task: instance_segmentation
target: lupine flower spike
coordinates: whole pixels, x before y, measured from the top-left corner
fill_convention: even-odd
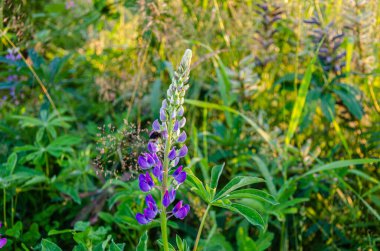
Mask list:
[[[187,122],[184,116],[184,96],[189,87],[187,83],[189,78],[191,58],[192,54],[191,50],[186,50],[184,55],[168,89],[166,99],[163,100],[162,105],[160,109],[159,120],[155,120],[152,125],[152,131],[149,135],[150,141],[147,146],[147,152],[141,154],[138,158],[138,164],[145,173],[139,175],[139,187],[144,192],[148,192],[155,188],[161,190],[161,206],[157,207],[156,203],[151,194],[146,195],[146,207],[142,213],[136,213],[136,219],[139,224],[147,224],[153,220],[159,213],[161,218],[161,226],[164,249],[168,251],[167,230],[167,218],[173,216],[179,219],[183,220],[190,211],[190,205],[184,205],[182,200],[175,205],[172,210],[168,210],[175,200],[176,196],[176,191],[179,187],[186,179],[186,173],[181,166],[177,167],[181,159],[187,155],[188,149],[185,143],[187,136],[183,128]],[[149,174],[151,170],[154,177]],[[155,176],[157,181],[153,180]]]

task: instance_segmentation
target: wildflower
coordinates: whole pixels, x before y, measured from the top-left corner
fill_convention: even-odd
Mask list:
[[[7,239],[5,238],[1,238],[2,235],[0,233],[0,249],[4,247],[6,245],[7,241]],[[2,226],[2,222],[0,222],[0,229]]]
[[[154,177],[158,180],[159,184],[155,185],[153,178],[148,171],[144,174],[140,174],[139,179],[139,186],[142,191],[147,192],[156,187],[161,190],[161,205],[159,210],[151,194],[146,196],[146,201],[147,207],[140,213],[136,213],[136,219],[139,224],[149,224],[160,212],[161,218],[161,227],[165,229],[168,214],[173,215],[179,219],[184,219],[188,213],[190,209],[189,205],[182,206],[182,201],[178,202],[171,212],[167,208],[175,201],[176,195],[176,190],[186,179],[186,174],[182,166],[176,167],[181,159],[187,155],[188,149],[184,143],[187,138],[186,132],[182,130],[186,123],[183,104],[185,94],[189,86],[186,84],[189,77],[190,67],[191,51],[187,50],[177,70],[167,91],[167,97],[162,102],[159,115],[159,119],[154,120],[152,124],[152,131],[149,135],[150,141],[147,146],[148,152],[141,154],[138,158],[138,163],[142,170],[147,170],[152,169],[151,171]],[[169,177],[169,172],[172,167],[177,169]],[[167,236],[163,234],[163,241],[167,240]]]
[[[67,10],[75,7],[75,2],[71,0],[67,1],[66,2],[65,7]]]
[[[190,206],[187,204],[183,206],[182,205],[183,201],[182,200],[178,202],[173,209],[172,212],[175,217],[181,219],[181,220],[185,218],[190,210]]]
[[[148,192],[149,191],[154,187],[154,183],[153,180],[150,175],[149,172],[146,172],[146,174],[140,174],[139,179],[139,185],[140,189],[144,192]]]
[[[182,171],[183,167],[181,166],[172,174],[174,175],[172,175],[177,182],[179,184],[183,183],[186,179],[186,175],[187,176],[186,172]]]

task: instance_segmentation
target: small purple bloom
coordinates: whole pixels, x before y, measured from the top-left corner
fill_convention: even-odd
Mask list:
[[[179,162],[180,158],[176,157],[172,163],[172,166],[177,166]]]
[[[145,199],[145,200],[147,207],[157,213],[158,211],[157,205],[151,194],[148,194]]]
[[[153,180],[150,175],[149,172],[146,172],[146,174],[140,174],[139,179],[139,185],[140,189],[144,192],[148,192],[149,191],[154,187],[154,183]]]
[[[173,129],[174,132],[178,131],[179,127],[179,122],[177,121],[175,121]]]
[[[168,207],[175,199],[175,195],[176,193],[174,189],[173,189],[169,192],[166,190],[162,200],[162,204],[166,207]]]
[[[182,143],[186,141],[187,137],[186,133],[184,130],[179,136],[177,140],[177,142]]]
[[[186,123],[186,119],[184,116],[179,122],[179,124],[180,128],[184,127]]]
[[[161,133],[162,137],[165,139],[169,138],[168,137],[168,133],[167,130],[163,130]]]
[[[148,223],[150,222],[143,214],[139,213],[137,213],[136,216],[136,220],[137,220],[139,224],[143,225]]]
[[[176,156],[176,151],[174,147],[173,147],[171,151],[169,153],[168,157],[170,160],[174,160]]]
[[[160,120],[163,122],[167,120],[165,119],[167,119],[165,110],[162,108],[160,110]]]
[[[163,168],[161,164],[159,165],[158,165],[154,167],[152,172],[155,177],[161,182],[162,182],[163,176]]]
[[[179,150],[178,157],[183,158],[185,155],[186,157],[186,155],[188,151],[188,149],[186,145],[183,145],[181,149]]]
[[[152,126],[154,131],[160,131],[161,127],[161,126],[158,120],[157,119],[153,122]]]
[[[167,102],[165,98],[162,102],[162,108],[165,109],[167,108]]]
[[[155,153],[159,150],[158,149],[157,145],[153,142],[151,142],[153,141],[149,142],[147,147],[149,152],[154,153]]]
[[[182,117],[184,113],[184,109],[183,106],[179,106],[181,107],[177,110],[177,116]]]
[[[146,153],[144,153],[138,157],[138,163],[143,170],[145,170],[153,167],[156,163],[155,159],[150,154]]]
[[[4,247],[6,245],[7,241],[7,239],[5,238],[1,238],[1,233],[0,236],[0,249]],[[2,226],[2,222],[0,222],[0,229]]]
[[[183,167],[181,166],[179,167],[178,167],[176,171],[173,174],[174,179],[180,184],[184,182],[185,181],[187,176],[186,172],[182,171],[183,169]]]
[[[181,220],[185,218],[190,210],[190,206],[187,204],[183,206],[182,205],[182,200],[181,199],[175,206],[172,211],[175,217],[181,219]]]

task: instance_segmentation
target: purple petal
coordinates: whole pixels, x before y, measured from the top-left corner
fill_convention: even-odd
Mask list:
[[[5,238],[1,238],[0,241],[0,248],[2,248],[6,245],[7,241],[7,239]]]
[[[186,123],[186,118],[185,117],[181,119],[179,123],[180,128],[184,127]]]
[[[174,171],[173,176],[177,176],[178,174],[182,172],[183,166],[182,165],[180,166]]]
[[[184,109],[183,106],[179,106],[181,107],[177,110],[177,116],[182,117],[184,113]]]
[[[181,220],[184,219],[187,215],[190,209],[190,206],[189,205],[185,205],[176,212],[174,214],[175,217],[181,219]]]
[[[162,102],[162,108],[166,109],[167,107],[167,102],[165,98]]]
[[[186,179],[187,175],[186,172],[182,172],[180,173],[176,176],[174,178],[179,184],[183,183]]]
[[[146,219],[151,220],[155,218],[157,213],[154,211],[148,208],[145,208],[144,211],[144,215]]]
[[[148,172],[146,172],[145,179],[147,184],[152,188],[154,187],[154,183],[152,178]]]
[[[160,127],[161,127],[159,122],[157,119],[153,122],[152,127],[154,131],[160,131]]]
[[[171,160],[175,159],[176,155],[176,151],[174,147],[173,147],[171,151],[169,153],[168,158]]]
[[[140,189],[144,192],[148,192],[150,190],[150,186],[147,184],[146,179],[144,174],[140,174],[139,179],[139,185]]]
[[[179,162],[180,159],[177,157],[176,157],[172,164],[173,166],[177,166]]]
[[[182,157],[186,156],[186,155],[188,151],[188,149],[186,145],[183,145],[179,152],[178,157],[182,158]]]
[[[160,119],[162,122],[166,121],[166,113],[164,109],[162,107],[160,110]]]
[[[145,157],[145,156],[140,155],[138,158],[138,163],[143,170],[147,169],[151,168],[150,167]]]
[[[187,137],[186,133],[184,130],[179,136],[177,140],[177,142],[182,143],[186,141]]]
[[[175,121],[173,129],[175,132],[179,129],[179,122],[177,121]]]
[[[167,190],[166,190],[163,197],[162,202],[163,206],[168,207],[170,204],[170,200],[169,195]]]
[[[158,147],[157,146],[154,142],[150,141],[147,146],[149,152],[154,153],[156,153],[158,151]]]
[[[162,137],[165,139],[169,138],[168,137],[168,133],[167,130],[163,130],[161,133]]]
[[[174,207],[172,211],[174,213],[175,213],[182,207],[182,203],[183,201],[182,200],[178,202]]]
[[[161,165],[154,167],[152,172],[155,177],[161,182],[162,182],[163,176],[163,170]]]
[[[155,162],[153,158],[150,154],[146,154],[146,156],[145,154],[146,158],[149,168],[155,165]]]
[[[169,193],[170,204],[171,203],[175,200],[176,193],[176,190],[174,189],[172,189]]]
[[[136,219],[138,222],[138,223],[143,225],[149,223],[149,221],[143,214],[139,213],[136,214]]]

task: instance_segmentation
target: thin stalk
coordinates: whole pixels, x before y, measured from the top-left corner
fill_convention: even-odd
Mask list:
[[[46,168],[46,176],[49,177],[49,168],[48,157],[47,152],[45,152],[45,156]]]
[[[172,126],[172,121],[173,120],[169,119],[168,130],[168,137],[166,141],[164,153],[163,176],[161,195],[161,201],[162,201],[164,194],[167,189],[168,183],[168,178],[169,160],[168,156],[170,151],[171,146]],[[169,249],[168,237],[167,228],[167,221],[166,210],[165,206],[161,203],[161,226],[162,238],[164,249],[164,251],[168,251]]]
[[[7,227],[6,212],[6,191],[4,187],[3,192],[3,216],[4,226]]]
[[[202,218],[200,226],[198,230],[197,236],[196,239],[194,246],[193,251],[196,251],[197,249],[200,238],[204,225],[206,218],[211,207],[210,203],[207,207],[205,212]]]

